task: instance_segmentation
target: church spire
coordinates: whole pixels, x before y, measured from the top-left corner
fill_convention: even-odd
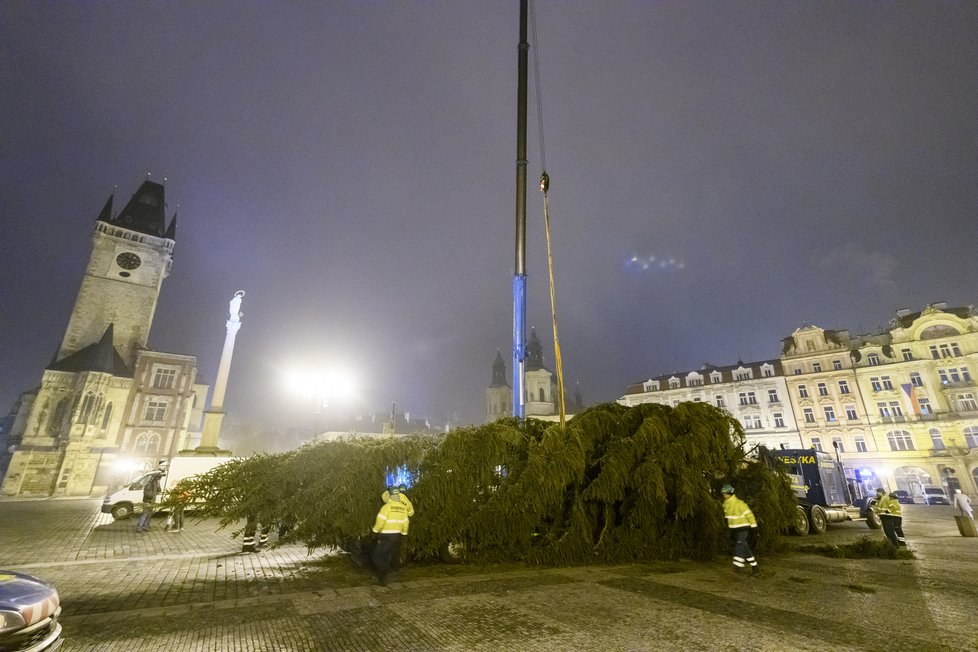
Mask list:
[[[492,382],[490,387],[498,387],[509,386],[507,382],[505,363],[501,355],[501,351],[497,348],[497,354],[492,366]]]
[[[114,219],[108,221],[113,224],[130,230],[157,237],[163,237],[166,231],[165,216],[164,186],[154,182],[145,180],[123,209]]]
[[[164,236],[167,239],[175,241],[175,237],[177,220],[177,214],[175,211],[174,214]]]
[[[113,200],[114,196],[110,194],[110,195],[107,201],[99,215],[97,221],[105,222],[107,223],[111,222],[111,216],[112,212]]]
[[[531,328],[530,340],[526,347],[525,368],[526,371],[534,371],[544,368],[543,361],[543,348],[535,332],[535,328]]]

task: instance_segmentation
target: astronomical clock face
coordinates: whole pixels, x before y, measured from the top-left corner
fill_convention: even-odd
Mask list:
[[[142,261],[137,254],[130,252],[122,252],[116,258],[116,263],[122,269],[131,271],[139,267]]]

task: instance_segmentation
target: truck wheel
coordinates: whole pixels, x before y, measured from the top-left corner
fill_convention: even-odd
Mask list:
[[[880,529],[882,525],[881,519],[879,515],[876,511],[872,509],[867,510],[866,520],[867,526],[871,529]]]
[[[442,545],[439,549],[439,557],[443,563],[451,563],[453,564],[461,562],[464,550],[463,544],[451,541]]]
[[[133,512],[133,506],[128,503],[120,503],[112,507],[111,514],[114,520],[123,520],[129,518]]]
[[[792,526],[792,530],[794,534],[801,536],[807,535],[809,531],[809,519],[804,508],[801,505],[796,508],[795,518]]]
[[[825,533],[827,525],[827,517],[823,508],[817,505],[812,507],[810,517],[811,533],[820,535]]]

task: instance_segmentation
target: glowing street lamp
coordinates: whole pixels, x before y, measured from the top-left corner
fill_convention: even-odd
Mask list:
[[[355,394],[356,383],[353,375],[344,369],[335,368],[310,370],[295,370],[287,376],[287,385],[292,392],[314,402],[315,408],[315,415],[314,436],[320,435],[320,420],[323,409],[329,406],[330,400],[346,400],[352,398]]]

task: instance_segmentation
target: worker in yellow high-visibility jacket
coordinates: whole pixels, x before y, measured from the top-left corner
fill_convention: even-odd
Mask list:
[[[402,560],[401,547],[406,537],[400,537],[391,554],[391,560],[390,571],[396,571],[400,570]],[[404,483],[397,485],[397,489],[400,495],[400,501],[405,504],[409,518],[414,516],[414,508],[412,503],[406,493],[407,487]],[[381,497],[384,503],[391,502],[391,490],[385,490]]]
[[[377,514],[373,528],[373,532],[378,535],[372,557],[378,580],[382,585],[386,584],[387,576],[390,571],[393,555],[396,551],[402,537],[407,535],[409,527],[409,516],[407,503],[402,501],[399,487],[391,487],[389,494],[389,501],[384,503]]]
[[[742,500],[736,497],[734,488],[726,483],[721,490],[723,497],[723,510],[734,545],[733,559],[734,571],[738,573],[742,572],[749,566],[752,575],[758,575],[759,571],[757,562],[748,542],[748,536],[751,530],[757,528],[757,521],[749,506]]]
[[[877,488],[876,501],[874,509],[880,517],[885,535],[895,547],[902,547],[906,545],[902,525],[902,507],[895,493],[887,494],[883,488]]]

